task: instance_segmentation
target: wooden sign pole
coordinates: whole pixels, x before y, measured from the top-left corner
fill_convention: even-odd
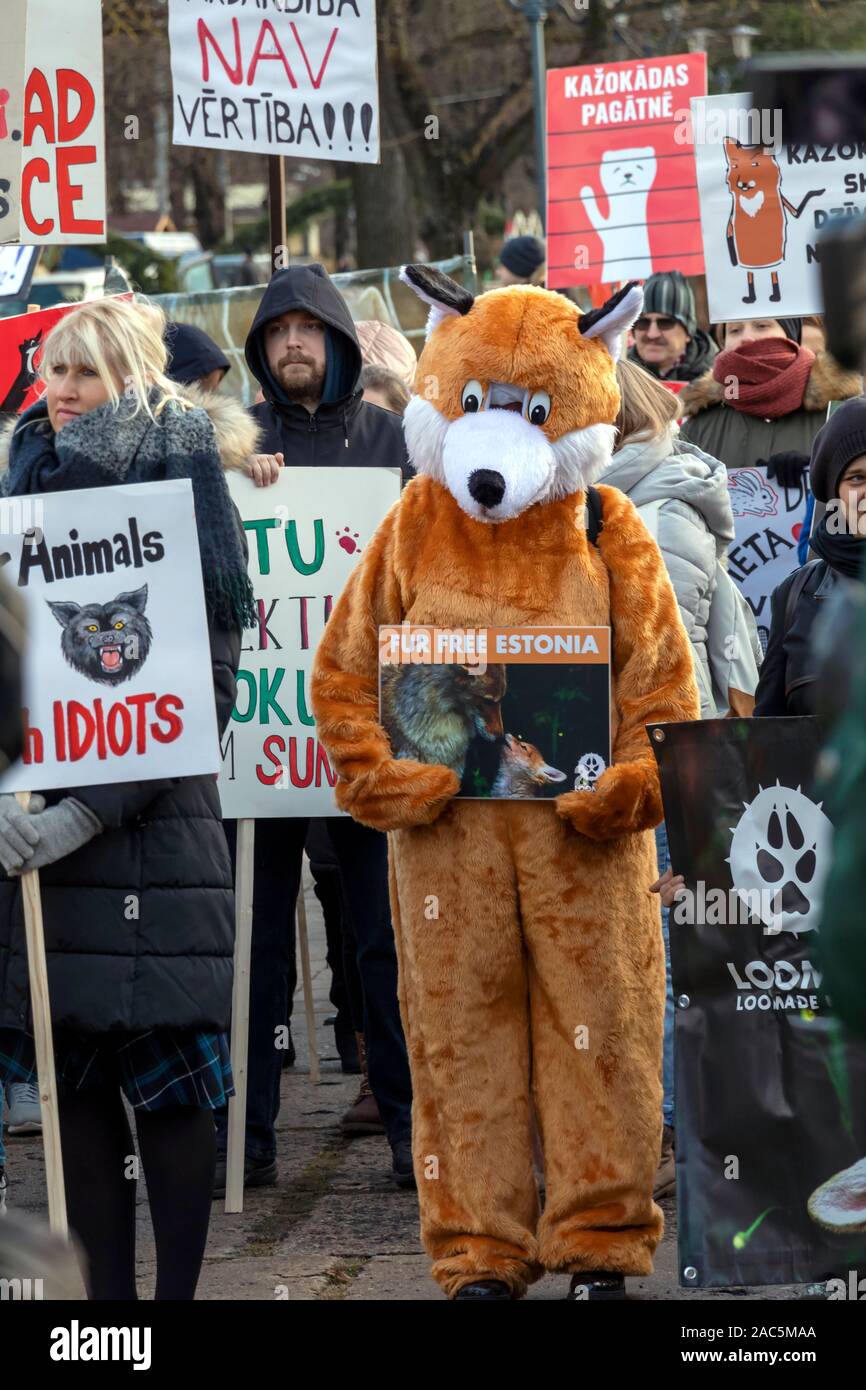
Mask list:
[[[68,1235],[57,1089],[39,877],[38,869],[22,873],[21,880],[36,1058],[50,1224],[51,1231],[65,1239]],[[15,797],[24,811],[28,809],[30,792],[18,792]]]
[[[254,883],[254,855],[255,819],[239,819],[237,823],[236,876],[235,894],[236,918],[232,1020],[230,1045],[235,1094],[229,1099],[225,1212],[238,1213],[243,1211],[249,1029],[250,966]]]

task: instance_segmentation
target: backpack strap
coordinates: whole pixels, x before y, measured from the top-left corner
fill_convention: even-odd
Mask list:
[[[603,527],[603,509],[601,495],[595,487],[587,486],[585,500],[586,508],[586,525],[588,541],[595,547],[598,543],[598,536]]]
[[[802,566],[795,572],[786,597],[783,635],[789,631],[793,623],[797,603],[804,592],[809,581],[816,572],[816,567],[822,564],[821,559],[815,559]]]

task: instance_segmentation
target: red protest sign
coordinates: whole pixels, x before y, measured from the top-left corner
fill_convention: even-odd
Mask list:
[[[548,185],[548,287],[556,288],[645,278],[657,271],[677,269],[688,275],[702,274],[704,267],[689,101],[706,93],[706,54],[696,53],[547,71]]]
[[[44,382],[37,376],[40,351],[50,331],[64,315],[79,306],[75,303],[62,303],[41,311],[0,319],[0,415],[19,413],[34,403],[44,392]],[[121,299],[132,299],[132,294],[115,296]]]

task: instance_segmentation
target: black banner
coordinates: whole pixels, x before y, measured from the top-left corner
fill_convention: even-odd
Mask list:
[[[822,884],[832,847],[832,828],[810,786],[820,742],[815,721],[804,718],[718,720],[649,726],[659,766],[673,871],[684,876],[687,891],[670,912],[671,959],[676,1013],[676,1138],[680,1281],[686,1288],[807,1283],[833,1277],[828,1296],[850,1298],[849,1270],[866,1276],[866,1047],[851,1042],[832,1013],[821,979],[816,938]]]

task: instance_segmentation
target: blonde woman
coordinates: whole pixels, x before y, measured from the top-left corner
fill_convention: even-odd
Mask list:
[[[0,1084],[34,1081],[19,875],[26,869],[40,868],[60,1098],[60,1117],[69,1220],[86,1253],[91,1298],[135,1300],[135,1182],[129,1173],[133,1144],[122,1097],[135,1109],[138,1149],[146,1178],[157,1251],[156,1299],[192,1299],[207,1237],[215,1155],[213,1108],[223,1103],[232,1086],[227,1040],[232,980],[233,910],[231,873],[214,778],[195,777],[53,791],[34,799],[32,814],[21,813],[11,796],[0,799]],[[0,442],[5,496],[177,478],[192,479],[211,643],[213,681],[220,728],[224,728],[233,705],[242,629],[255,618],[242,530],[227,491],[223,468],[243,466],[256,445],[255,425],[235,402],[208,398],[205,410],[167,379],[162,313],[145,304],[103,299],[80,306],[61,320],[46,339],[40,366],[46,394],[6,430]],[[139,910],[131,921],[126,908],[133,893]]]

